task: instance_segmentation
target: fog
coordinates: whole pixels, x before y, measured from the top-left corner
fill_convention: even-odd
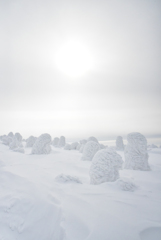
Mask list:
[[[161,15],[161,2],[149,0],[123,1],[116,0],[112,1],[64,1],[37,1],[33,0],[23,1],[0,1],[0,108],[1,114],[0,135],[19,131],[23,136],[36,135],[46,132],[50,133],[53,137],[63,135],[69,138],[95,136],[102,139],[117,135],[125,135],[134,130],[148,136],[153,136],[161,134],[160,124],[161,120],[161,110],[160,105],[161,97],[161,72],[160,68],[161,58]],[[90,52],[94,66],[85,72],[80,68],[76,77],[66,73],[64,63],[59,69],[56,64],[58,51],[70,39],[78,41]],[[84,62],[87,57],[84,53]]]

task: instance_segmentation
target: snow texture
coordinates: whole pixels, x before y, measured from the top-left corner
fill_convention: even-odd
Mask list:
[[[65,137],[63,136],[61,136],[58,143],[58,147],[64,147],[66,142]]]
[[[54,146],[57,146],[59,142],[59,138],[57,137],[55,137],[52,142],[53,147]]]
[[[145,137],[141,134],[137,132],[132,133],[128,134],[127,139],[128,143],[126,147],[124,152],[125,156],[125,166],[123,166],[127,169],[140,170],[146,171],[151,169],[150,168],[148,162],[148,156],[149,158],[147,151],[147,141]]]
[[[118,136],[116,140],[116,150],[124,150],[124,145],[123,140],[121,136]]]
[[[71,150],[71,145],[67,143],[66,144],[64,148],[66,150]]]
[[[90,177],[90,183],[93,184],[100,184],[106,182],[111,182],[116,181],[119,177],[119,172],[118,170],[122,168],[123,161],[121,156],[114,151],[109,149],[102,149],[97,152],[93,158],[89,173]]]
[[[45,133],[45,134],[40,135],[36,140],[33,146],[32,151],[31,153],[34,154],[49,154],[51,151],[50,142],[51,144],[51,136],[49,134]]]
[[[71,145],[71,150],[76,150],[78,145],[80,144],[77,142],[73,142]]]
[[[83,154],[81,160],[87,161],[91,161],[96,152],[100,149],[99,143],[98,143],[94,141],[90,141],[86,143],[83,150]]]
[[[94,137],[92,136],[88,138],[87,141],[87,142],[92,141],[97,142],[98,144],[98,140]]]
[[[28,147],[33,147],[34,144],[37,138],[38,137],[30,136],[26,141],[26,146],[24,147],[30,148]]]
[[[58,175],[55,179],[55,181],[62,183],[77,183],[81,184],[82,183],[79,179],[78,177],[68,175],[62,174]]]

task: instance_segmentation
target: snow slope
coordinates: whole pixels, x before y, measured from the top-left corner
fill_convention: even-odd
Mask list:
[[[31,155],[31,148],[25,148],[25,154],[11,151],[7,146],[0,144],[0,240],[108,240],[161,240],[161,149],[153,150],[149,151],[149,163],[152,171],[140,171],[124,169],[119,171],[120,175],[120,179],[115,182],[96,185],[90,185],[89,172],[91,161],[81,161],[82,154],[75,150],[67,151],[63,149],[52,147],[52,152],[48,155]],[[121,155],[124,161],[124,153],[121,151],[116,151]]]

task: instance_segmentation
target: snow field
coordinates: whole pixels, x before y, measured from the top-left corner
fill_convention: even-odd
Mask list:
[[[51,152],[47,155],[31,155],[31,148],[25,149],[25,154],[11,151],[7,146],[0,144],[0,240],[33,240],[37,239],[42,240],[105,240],[109,239],[116,240],[160,240],[161,234],[161,149],[156,149],[148,151],[151,171],[143,171],[127,169],[123,169],[119,170],[120,178],[114,182],[107,182],[97,185],[91,185],[89,173],[92,161],[81,161],[82,154],[78,151],[74,150],[67,151],[60,148],[51,147]],[[118,155],[119,153],[124,161],[124,151],[117,151]]]

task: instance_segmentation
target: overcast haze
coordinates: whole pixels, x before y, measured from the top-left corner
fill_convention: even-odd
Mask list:
[[[69,138],[80,137],[86,137],[93,135],[101,140],[116,135],[125,135],[131,132],[136,131],[148,136],[161,135],[161,109],[160,105],[161,97],[161,1],[145,0],[126,1],[122,0],[106,1],[63,0],[58,1],[12,0],[1,1],[0,1],[0,110],[0,135],[18,131],[25,137],[32,135],[38,136],[42,133],[48,132],[54,137],[63,135]],[[57,64],[57,58],[59,51],[68,41],[73,39],[83,45],[89,53],[93,63],[86,71],[74,76],[66,73],[64,64],[59,68]],[[85,62],[87,55],[83,53]]]

